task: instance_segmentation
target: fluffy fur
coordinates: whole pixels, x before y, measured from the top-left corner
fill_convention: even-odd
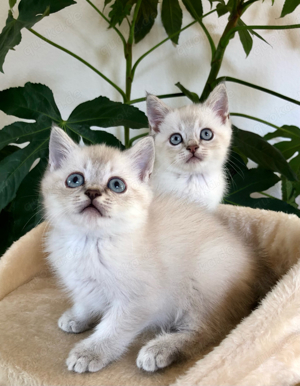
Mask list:
[[[269,263],[273,264],[280,276],[287,272],[293,264],[298,263],[278,284],[257,309],[236,328],[212,353],[202,360],[203,352],[157,373],[149,374],[137,370],[134,364],[139,349],[145,340],[144,336],[139,337],[123,357],[98,373],[81,376],[64,368],[64,359],[74,344],[88,335],[91,331],[81,334],[64,334],[55,325],[59,316],[68,306],[64,294],[57,288],[57,281],[51,276],[46,278],[41,271],[47,266],[42,248],[45,233],[50,226],[46,221],[25,235],[12,246],[0,260],[0,298],[4,297],[0,302],[0,386],[80,385],[87,386],[105,385],[110,386],[138,386],[171,385],[178,379],[176,386],[193,385],[259,385],[270,386],[295,385],[300,382],[300,349],[299,334],[300,316],[299,312],[300,286],[299,239],[300,229],[300,219],[296,216],[278,212],[226,205],[220,205],[217,212],[226,223],[238,233],[246,237],[252,248],[259,247],[258,254],[260,259],[268,259]]]
[[[178,196],[187,198],[210,210],[214,210],[221,201],[226,189],[226,182],[224,172],[224,166],[230,144],[232,132],[228,109],[228,100],[225,85],[221,84],[214,89],[205,103],[186,106],[179,109],[172,109],[153,95],[147,95],[147,111],[150,127],[150,132],[155,138],[156,155],[154,172],[151,178],[153,188],[157,193],[170,192]],[[208,141],[200,138],[201,129],[209,128],[213,133],[213,138]],[[183,137],[183,142],[175,146],[170,143],[170,138],[174,133],[178,133]],[[194,155],[190,150],[196,149]]]
[[[232,328],[243,316],[247,315],[255,297],[253,288],[256,271],[255,261],[245,246],[228,231],[215,217],[203,210],[198,205],[170,196],[160,196],[153,200],[148,181],[153,168],[154,156],[154,145],[151,136],[139,142],[133,148],[124,152],[103,145],[79,148],[61,129],[53,129],[50,142],[50,165],[42,183],[42,188],[47,218],[51,226],[46,243],[46,249],[49,254],[48,260],[71,298],[74,305],[62,315],[58,322],[59,328],[70,333],[78,333],[86,330],[97,324],[93,334],[76,345],[67,358],[68,368],[77,372],[98,371],[121,356],[136,337],[147,328],[157,328],[162,332],[141,349],[137,358],[137,366],[147,371],[153,371],[167,366],[181,355],[189,355],[197,342],[197,350],[217,340]],[[124,193],[116,193],[108,188],[108,180],[113,177],[121,177],[128,187]],[[86,182],[81,186],[74,188],[67,187],[65,182],[68,176],[75,172],[83,174]],[[86,192],[91,189],[100,193],[93,200],[88,197]],[[93,203],[94,209],[87,206]]]

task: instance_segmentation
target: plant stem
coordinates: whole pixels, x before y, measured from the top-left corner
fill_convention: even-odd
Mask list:
[[[109,25],[110,23],[110,22],[108,18],[89,0],[86,0],[96,11]],[[125,48],[126,42],[126,41],[123,35],[119,29],[115,27],[112,27],[117,33],[122,41],[122,42]]]
[[[100,76],[113,87],[122,95],[123,99],[127,97],[126,96],[122,89],[120,88],[113,82],[89,63],[74,53],[63,47],[55,43],[38,33],[34,30],[30,28],[28,28],[29,31],[38,37],[42,40],[55,47],[73,57],[88,67]]]
[[[178,35],[178,34],[196,23],[196,21],[193,21],[184,27],[180,30],[171,35],[160,42],[153,47],[142,55],[141,56],[141,57],[137,59],[134,65],[132,70],[134,74],[139,63],[148,55],[163,44],[169,40],[174,36]]]
[[[126,98],[123,102],[128,103],[130,101],[131,95],[132,84],[134,77],[134,73],[132,67],[132,48],[134,40],[134,36],[135,24],[138,14],[142,0],[138,0],[135,7],[132,21],[130,27],[129,36],[124,50],[126,62],[126,85],[125,94]],[[130,148],[130,127],[124,127],[124,136],[125,148]]]
[[[134,141],[136,141],[138,139],[148,135],[150,133],[146,132],[148,133],[145,133],[138,135],[134,137],[129,140],[129,147],[131,147]]]
[[[233,30],[236,26],[242,14],[242,9],[240,8],[241,4],[235,1],[233,5],[233,9],[229,17],[228,22],[222,34],[218,44],[214,55],[212,59],[210,72],[209,74],[200,99],[200,102],[203,102],[208,96],[212,90],[212,85],[215,81],[217,77],[220,70],[225,51],[229,43],[230,37],[229,32]]]
[[[184,30],[197,23],[197,21],[195,20],[184,27],[180,30],[171,35],[163,40],[159,43],[143,54],[135,63],[133,67],[133,74],[134,74],[139,63],[148,55],[163,44],[169,40],[173,37],[184,31]],[[216,9],[210,11],[202,16],[202,19],[206,17],[215,12],[216,12]]]
[[[203,18],[204,16],[199,17],[192,3],[189,3],[190,10],[189,8],[189,10],[193,17],[199,24],[203,30],[207,38],[210,45],[212,57],[213,58],[216,48],[213,40],[208,30],[204,24],[203,22]]]
[[[300,24],[293,24],[295,25],[276,26],[267,26],[259,25],[237,26],[235,27],[230,30],[225,37],[225,40],[231,38],[230,36],[236,32],[240,30],[280,30],[293,29],[300,28]]]
[[[212,38],[208,30],[204,24],[201,17],[201,19],[197,20],[200,25],[202,28],[207,38],[210,45],[212,58],[213,58],[216,51],[216,47]]]
[[[163,99],[179,97],[183,97],[186,95],[182,93],[175,93],[173,94],[167,94],[157,95],[158,98]],[[126,103],[131,104],[133,104],[146,101],[146,97],[142,97],[144,98],[140,98],[132,100]]]
[[[281,94],[277,93],[273,91],[259,86],[251,83],[247,82],[231,77],[224,76],[216,79],[214,83],[213,81],[213,88],[219,83],[224,81],[228,81],[241,84],[258,90],[268,93],[277,97],[288,101],[295,104],[300,105],[300,101],[293,99]]]
[[[230,113],[230,116],[234,116],[243,117],[252,120],[257,121],[264,124],[272,127],[276,129],[281,129],[281,128],[269,122],[252,116],[244,114],[238,113]]]

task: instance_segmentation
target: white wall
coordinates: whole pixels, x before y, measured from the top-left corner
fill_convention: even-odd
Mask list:
[[[115,100],[121,101],[120,95],[100,77],[75,59],[40,40],[28,31],[24,29],[22,42],[14,51],[10,51],[4,64],[5,75],[0,74],[0,89],[23,85],[27,81],[44,83],[52,89],[63,118],[67,118],[71,111],[82,102],[103,95]],[[271,45],[271,47],[255,37],[251,54],[246,58],[238,37],[231,41],[226,53],[220,74],[236,77],[265,87],[299,100],[300,96],[300,29],[287,31],[258,31]],[[85,0],[77,0],[78,3],[46,18],[34,27],[41,34],[81,56],[99,69],[124,89],[125,62],[123,56],[121,41],[115,31],[107,29],[107,24]],[[168,41],[142,61],[137,71],[132,93],[132,98],[144,97],[146,91],[156,94],[180,92],[174,85],[178,80],[185,86],[200,94],[209,70],[210,50],[203,32],[197,24],[182,33],[177,47]],[[228,83],[231,112],[240,112],[268,120],[279,126],[283,124],[291,124],[300,125],[300,107],[283,100],[237,84]],[[244,16],[244,23],[253,25],[262,24],[276,25],[289,24],[300,24],[300,6],[292,15],[279,19],[284,0],[276,0],[275,5],[271,7],[271,0],[255,3]],[[166,37],[160,18],[158,16],[155,26],[149,35],[133,49],[135,59],[154,45]],[[219,19],[215,13],[204,20],[216,43],[227,20],[226,15]],[[233,117],[232,121],[241,128],[263,134],[272,128],[241,118]],[[9,0],[0,2],[0,29],[5,25]],[[190,102],[184,97],[166,101],[173,106],[180,106]],[[0,112],[0,128],[14,119]],[[108,129],[122,139],[123,134],[121,128]],[[192,19],[185,11],[183,25],[188,24]],[[208,0],[203,0],[205,11],[210,11]],[[93,0],[95,4],[102,9],[103,0]],[[135,105],[145,111],[145,103]],[[125,22],[121,29],[125,32],[128,28]]]

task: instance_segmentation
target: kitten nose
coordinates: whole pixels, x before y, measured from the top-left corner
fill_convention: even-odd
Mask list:
[[[101,194],[99,190],[95,189],[88,189],[87,191],[86,189],[85,195],[87,195],[92,201],[96,198],[100,196],[101,196]]]
[[[187,150],[189,150],[193,155],[199,147],[198,145],[189,145],[191,146],[187,146]]]

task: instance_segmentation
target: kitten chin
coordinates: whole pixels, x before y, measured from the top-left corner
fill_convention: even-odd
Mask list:
[[[226,192],[226,181],[224,167],[228,154],[232,132],[228,109],[228,100],[225,85],[221,84],[215,88],[206,101],[202,104],[196,104],[176,109],[171,109],[155,96],[147,95],[147,111],[150,127],[150,131],[155,140],[156,155],[154,172],[152,176],[152,186],[155,192],[160,193],[168,192],[197,203],[210,210],[215,210]]]
[[[238,321],[249,313],[253,302],[257,299],[255,278],[258,273],[255,261],[249,250],[212,215],[193,203],[168,195],[161,195],[153,199],[149,185],[149,177],[153,169],[154,157],[154,143],[151,137],[141,140],[132,148],[123,152],[104,146],[78,147],[59,129],[53,129],[51,133],[49,167],[41,184],[49,227],[45,243],[49,262],[63,287],[72,300],[73,306],[60,317],[57,325],[64,331],[70,333],[80,333],[96,325],[94,332],[72,348],[66,363],[69,369],[77,372],[98,371],[121,356],[137,336],[146,329],[155,327],[161,329],[161,333],[147,343],[140,351],[137,358],[137,366],[146,371],[154,371],[167,366],[176,360],[221,339]],[[102,214],[94,210],[82,213],[82,208],[91,204],[99,208]]]

